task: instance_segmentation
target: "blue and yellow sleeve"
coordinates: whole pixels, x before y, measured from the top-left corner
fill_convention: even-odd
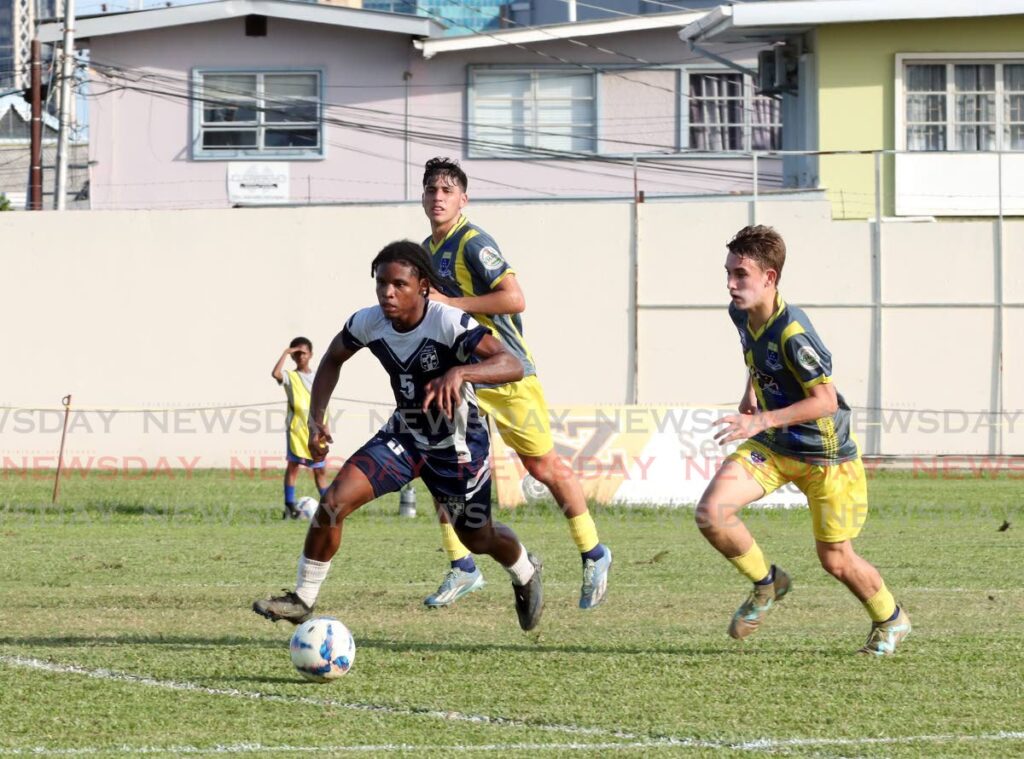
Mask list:
[[[495,242],[485,235],[479,235],[470,240],[465,244],[464,255],[466,266],[472,272],[474,279],[486,285],[489,290],[493,290],[508,274],[514,274],[514,271],[501,253]]]
[[[805,331],[799,323],[793,322],[782,333],[782,349],[787,367],[805,390],[819,384],[831,382],[832,365],[831,355],[815,334]]]

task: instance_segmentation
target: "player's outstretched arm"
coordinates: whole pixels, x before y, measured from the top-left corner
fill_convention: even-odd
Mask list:
[[[345,345],[342,337],[343,333],[339,333],[332,341],[317,369],[312,386],[308,421],[309,439],[309,448],[314,460],[322,460],[328,453],[328,444],[333,442],[327,423],[326,414],[330,398],[337,384],[341,367],[355,352]]]
[[[833,384],[823,382],[810,387],[808,397],[789,406],[771,411],[757,412],[749,415],[743,414],[725,416],[713,423],[721,428],[715,434],[715,439],[722,445],[735,441],[747,439],[768,428],[783,428],[831,416],[838,408],[838,396]]]
[[[436,405],[449,419],[461,402],[462,385],[467,382],[499,385],[520,380],[524,377],[524,369],[520,360],[505,349],[501,343],[490,334],[486,334],[481,339],[472,354],[479,359],[478,363],[456,366],[449,370],[443,376],[430,381],[426,387],[423,406],[423,410],[427,411],[431,405]]]

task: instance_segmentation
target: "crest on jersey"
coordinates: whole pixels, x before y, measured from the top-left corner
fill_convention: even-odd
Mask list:
[[[783,369],[780,360],[779,349],[777,344],[773,342],[769,342],[767,346],[766,359],[766,363],[769,369],[776,371]]]
[[[752,378],[756,381],[763,392],[768,392],[776,396],[781,396],[782,392],[778,384],[772,375],[762,372],[753,366],[749,366],[749,372]]]
[[[438,264],[438,274],[442,277],[452,277],[452,259],[450,254],[447,254],[442,256]]]
[[[821,369],[821,360],[813,347],[806,345],[798,349],[797,358],[800,365],[809,371],[815,371]]]
[[[445,497],[438,502],[440,506],[447,511],[449,518],[453,521],[462,516],[465,510],[466,506],[464,499],[457,497]]]
[[[419,357],[420,366],[423,371],[428,372],[438,369],[440,365],[440,360],[434,346],[430,345],[420,352]]]
[[[489,271],[494,271],[500,269],[505,263],[500,253],[492,247],[487,246],[480,250],[479,257],[484,268]]]

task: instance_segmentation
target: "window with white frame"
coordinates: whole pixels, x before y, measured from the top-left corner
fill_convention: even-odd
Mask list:
[[[323,139],[321,118],[320,73],[304,71],[270,72],[231,72],[197,71],[196,76],[194,111],[195,136],[193,156],[203,158],[291,158],[320,157],[323,153]]]
[[[755,94],[752,79],[741,73],[717,71],[688,71],[688,87],[689,147],[694,150],[721,151],[781,150],[781,109],[779,100]]]
[[[503,155],[545,155],[546,151],[593,153],[596,149],[596,105],[593,73],[553,69],[548,70],[471,69],[469,103],[469,156],[476,157]]]
[[[1024,59],[1017,61],[964,62],[914,62],[905,64],[903,81],[906,150],[911,151],[1024,151]]]

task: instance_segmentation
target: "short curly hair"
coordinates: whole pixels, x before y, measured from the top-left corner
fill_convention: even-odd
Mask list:
[[[431,286],[438,290],[444,289],[444,284],[433,265],[431,258],[419,244],[408,240],[399,240],[386,245],[371,262],[371,277],[375,277],[378,268],[389,263],[395,262],[402,263],[416,270],[417,277],[427,279]]]
[[[737,232],[727,244],[728,251],[738,256],[755,260],[764,270],[771,269],[777,272],[776,286],[780,280],[786,256],[786,247],[782,236],[772,227],[761,225],[754,225],[745,227]]]
[[[426,161],[422,183],[424,187],[436,176],[446,179],[459,186],[464,194],[468,189],[468,178],[458,161],[447,157],[436,157]]]

